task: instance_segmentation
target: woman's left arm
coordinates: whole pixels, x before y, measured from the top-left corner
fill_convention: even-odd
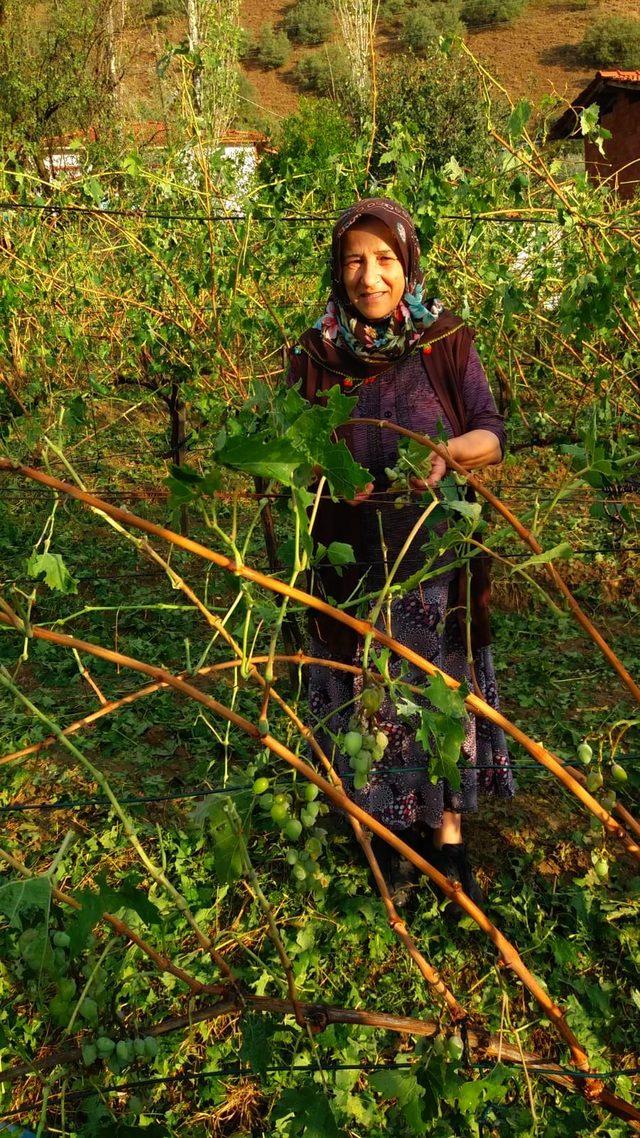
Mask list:
[[[501,462],[502,456],[501,442],[497,435],[488,429],[474,429],[460,436],[450,438],[444,446],[452,458],[465,467],[471,469]],[[432,460],[431,473],[426,481],[426,485],[435,486],[447,471],[447,464],[441,456],[433,453]],[[412,480],[412,484],[416,485],[419,480]]]
[[[476,468],[500,462],[504,453],[506,438],[503,419],[496,407],[487,378],[476,350],[472,344],[462,386],[462,398],[466,411],[467,432],[451,438],[444,445],[453,459],[468,468]],[[443,457],[433,454],[431,473],[425,484],[435,486],[446,473],[447,467]]]

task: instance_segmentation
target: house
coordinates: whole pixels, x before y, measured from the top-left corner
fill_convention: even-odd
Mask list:
[[[603,142],[604,155],[600,153],[594,141],[584,137],[585,165],[588,174],[594,181],[605,182],[614,188],[621,198],[631,199],[640,188],[640,70],[599,70],[592,81],[578,96],[553,126],[548,137],[553,140],[581,138],[580,115],[583,110],[594,104],[598,105],[600,113],[599,122],[612,136]]]
[[[86,175],[86,144],[98,142],[99,134],[93,126],[85,132],[79,131],[48,140],[48,150],[43,159],[45,168],[50,178],[61,177],[74,181]],[[247,130],[227,130],[219,142],[225,157],[232,160],[237,165],[241,187],[247,182],[256,165],[257,159],[267,145],[266,136],[260,132]],[[166,123],[150,121],[130,124],[126,128],[126,136],[141,150],[164,150],[168,144]],[[187,147],[185,153],[190,155],[193,163],[193,147]]]

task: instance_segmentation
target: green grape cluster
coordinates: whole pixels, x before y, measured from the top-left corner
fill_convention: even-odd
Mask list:
[[[256,779],[253,785],[253,792],[257,796],[259,808],[272,819],[289,841],[297,843],[306,830],[308,834],[303,850],[288,848],[285,861],[291,866],[294,880],[300,884],[313,888],[322,884],[323,878],[316,864],[322,851],[325,831],[317,828],[316,823],[322,807],[318,800],[319,790],[313,783],[304,783],[295,793],[271,792],[271,780],[263,776]]]
[[[590,793],[594,793],[602,788],[604,784],[604,774],[600,766],[588,771],[586,778],[586,787]],[[589,767],[593,759],[593,751],[588,742],[584,741],[577,747],[577,755],[582,764]],[[627,772],[623,766],[614,761],[610,765],[609,773],[614,782],[621,783],[626,782],[628,777]],[[610,810],[616,805],[616,795],[614,790],[609,790],[599,799],[606,809]]]
[[[110,1066],[117,1070],[132,1063],[137,1059],[153,1059],[158,1053],[158,1044],[156,1038],[151,1036],[126,1040],[115,1041],[109,1037],[100,1036],[93,1040],[82,1045],[82,1058],[85,1066],[90,1066],[98,1060],[111,1060]]]
[[[350,729],[341,739],[342,748],[349,757],[351,768],[354,772],[353,787],[357,790],[363,789],[369,781],[372,766],[381,760],[389,742],[388,735],[375,727],[375,716],[382,704],[384,693],[381,687],[365,687],[360,698],[360,713],[349,722]]]
[[[609,863],[603,849],[596,849],[591,853],[592,867],[592,883],[605,882],[609,874]],[[593,794],[604,786],[605,776],[600,765],[588,771],[585,782],[587,790]],[[602,825],[597,818],[591,817],[589,831],[585,834],[583,839],[586,845],[600,845],[602,836]],[[616,789],[611,787],[599,796],[599,802],[610,814],[615,807],[617,802]],[[583,765],[590,768],[593,758],[593,750],[587,741],[583,741],[577,748],[578,758]],[[614,783],[623,783],[627,781],[627,772],[621,764],[614,761],[609,766],[609,774]]]
[[[397,496],[394,503],[395,509],[400,509],[409,503],[408,493],[411,489],[410,478],[414,477],[427,480],[431,472],[431,455],[426,455],[414,463],[409,463],[402,450],[400,450],[394,467],[385,467],[385,473],[389,481],[389,490]]]

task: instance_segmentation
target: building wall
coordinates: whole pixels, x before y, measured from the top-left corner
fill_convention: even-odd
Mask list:
[[[592,141],[585,139],[585,164],[588,174],[595,180],[609,179],[609,183],[618,190],[621,197],[632,198],[635,192],[640,193],[640,96],[634,92],[619,90],[612,108],[601,116],[601,125],[611,132],[612,137],[604,142],[605,158],[601,155]]]

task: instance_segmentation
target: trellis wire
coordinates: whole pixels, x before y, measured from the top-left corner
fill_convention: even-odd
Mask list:
[[[205,786],[163,795],[138,796],[119,799],[121,805],[139,805],[170,802],[200,797],[238,793],[251,793],[250,784],[211,788]],[[0,805],[0,814],[24,812],[34,810],[53,812],[94,807],[109,806],[109,799],[102,797],[93,799],[73,800],[58,800],[54,802],[37,802],[30,800],[26,802]],[[427,767],[423,766],[387,768],[376,773],[380,775],[417,773],[426,773]],[[457,768],[462,772],[496,771],[504,772],[504,767],[494,764],[464,766]],[[534,770],[542,776],[544,772],[537,763],[525,763],[514,760],[513,766],[518,770]],[[622,756],[625,766],[640,765],[640,756]],[[342,781],[351,781],[356,776],[352,771],[341,775]],[[561,763],[560,766],[571,767],[571,763]]]
[[[111,1085],[102,1085],[65,1090],[65,1098],[84,1098],[96,1094],[114,1094],[149,1087],[180,1083],[204,1082],[209,1079],[232,1075],[248,1078],[256,1077],[257,1073],[248,1068],[243,1068],[238,1064],[230,1064],[208,1071],[190,1073],[182,1072],[177,1075],[157,1076]],[[557,1075],[561,1073],[575,1079],[592,1079],[595,1075],[602,1080],[638,1076],[640,1068],[620,1068],[602,1072],[586,1072],[558,1064],[554,1069],[529,1065],[528,1069],[534,1075]],[[419,1065],[414,1061],[405,1063],[322,1064],[322,1071],[329,1073],[347,1071],[375,1072],[381,1070],[410,1070]],[[270,1065],[262,1069],[266,1073],[286,1073],[293,1075],[318,1071],[316,1063],[300,1065]],[[32,1105],[28,1107],[17,1108],[0,1116],[0,1123],[20,1115],[28,1114],[36,1108]],[[492,1070],[499,1064],[485,1060],[465,1063],[466,1068],[480,1070]],[[515,1074],[520,1066],[516,1061],[506,1058],[500,1060],[501,1065],[513,1067]]]
[[[111,216],[141,219],[148,218],[170,222],[181,221],[192,221],[202,223],[247,221],[284,223],[336,221],[344,209],[306,214],[262,214],[231,212],[212,214],[172,213],[132,208],[119,209],[85,206],[0,201],[0,211],[34,211],[56,216],[65,213],[94,217]],[[438,220],[460,220],[475,223],[482,222],[498,224],[546,224],[560,226],[557,215],[528,217],[508,213],[504,216],[488,216],[484,214],[438,214]],[[574,222],[581,228],[603,229],[620,223],[615,222],[603,224],[582,220]],[[640,229],[625,229],[625,234],[640,233]]]

